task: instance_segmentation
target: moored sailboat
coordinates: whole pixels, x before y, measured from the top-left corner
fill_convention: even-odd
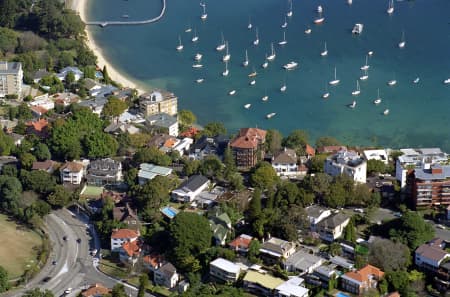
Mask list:
[[[335,85],[339,84],[340,80],[338,79],[337,78],[337,70],[335,66],[334,73],[334,80],[332,80],[328,83],[331,85]]]
[[[352,91],[352,94],[353,96],[357,96],[361,93],[360,89],[359,82],[358,80],[356,81],[357,85],[356,90]]]
[[[184,47],[181,41],[181,37],[179,35],[178,40],[179,38],[179,43],[177,47],[176,48],[177,51],[182,51]]]

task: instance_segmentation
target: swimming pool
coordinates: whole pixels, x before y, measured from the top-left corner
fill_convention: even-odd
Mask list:
[[[170,219],[173,219],[178,213],[179,212],[175,209],[169,206],[163,208],[162,207],[161,212],[165,215]]]
[[[341,292],[338,292],[336,295],[336,297],[350,297],[350,296]]]

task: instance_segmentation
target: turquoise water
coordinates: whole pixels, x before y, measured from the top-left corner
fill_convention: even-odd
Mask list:
[[[450,0],[423,0],[395,2],[395,13],[390,17],[386,12],[388,0],[354,0],[350,7],[345,0],[293,0],[294,14],[288,21],[287,36],[288,44],[282,48],[276,44],[283,38],[281,28],[288,5],[285,0],[245,0],[207,1],[208,20],[200,21],[201,7],[198,0],[168,0],[167,15],[159,22],[152,25],[93,28],[94,38],[103,49],[106,56],[117,68],[142,85],[169,89],[178,95],[180,108],[193,110],[202,125],[211,121],[223,121],[231,133],[240,127],[253,126],[278,129],[285,135],[294,129],[306,129],[313,139],[322,135],[333,135],[345,143],[364,145],[379,145],[395,147],[416,146],[439,146],[450,149],[447,129],[450,125],[450,85],[444,85],[442,81],[450,76]],[[90,20],[121,19],[122,14],[129,14],[129,20],[149,18],[160,14],[161,0],[90,0]],[[229,77],[223,77],[224,64],[221,60],[223,54],[214,50],[220,40],[221,30],[229,41],[231,57]],[[361,82],[361,95],[353,98],[350,92],[356,88],[356,81],[362,74],[360,69],[369,50],[375,51],[370,60],[369,80]],[[277,56],[267,69],[261,69],[265,54],[270,51],[270,42],[274,42]],[[328,81],[333,79],[335,65],[341,84],[328,88],[331,94],[328,100],[321,99]],[[319,3],[324,9],[325,24],[319,26],[312,24]],[[247,30],[248,19],[251,14],[253,26],[260,29],[260,46],[252,46],[255,35],[254,30]],[[203,53],[202,70],[192,69],[193,57],[197,52]],[[282,69],[282,65],[292,60],[299,62],[300,68],[289,72]],[[364,23],[363,35],[353,36],[351,30],[355,23]],[[248,76],[254,65],[258,73],[255,86],[249,86]],[[184,33],[188,25],[198,32],[199,43],[191,43],[192,33]],[[179,34],[183,38],[184,50],[180,53],[175,50]],[[406,47],[400,50],[397,45],[401,39],[402,31],[406,32]],[[246,68],[241,66],[247,48],[251,65]],[[383,101],[377,107],[371,102],[377,97],[378,87]],[[328,57],[320,57],[325,42],[327,42]],[[281,93],[279,89],[285,79],[287,83],[287,92]],[[391,88],[386,82],[395,78],[399,83]],[[358,101],[355,110],[346,107],[354,100]],[[267,121],[265,115],[276,111],[276,116]],[[312,35],[303,34],[308,25],[312,28]],[[200,77],[206,78],[203,84],[196,84],[195,80]],[[232,88],[237,90],[235,97],[227,95]],[[270,97],[266,103],[260,100],[266,93]],[[411,82],[419,75],[420,83],[416,85]],[[248,111],[242,107],[247,103],[253,104]],[[385,109],[391,110],[387,117],[382,114]]]

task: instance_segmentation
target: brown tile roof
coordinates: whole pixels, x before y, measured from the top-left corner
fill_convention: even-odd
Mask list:
[[[27,122],[26,125],[30,127],[33,127],[34,130],[40,132],[48,126],[48,121],[45,119],[38,119],[40,120],[36,121]]]
[[[256,149],[258,146],[258,144],[262,143],[266,140],[265,139],[267,132],[263,130],[256,128],[241,128],[239,134],[231,143],[230,146],[236,148],[240,148],[249,149],[251,148]]]
[[[199,130],[198,129],[194,127],[190,127],[189,129],[181,133],[180,136],[185,137],[193,137],[199,133]]]
[[[311,156],[315,156],[315,149],[311,146],[308,144],[306,144],[306,146],[305,150],[307,155]]]
[[[126,252],[129,257],[136,256],[138,256],[141,250],[137,243],[137,241],[131,241],[133,242],[128,241],[122,244],[122,249]]]
[[[356,271],[353,271],[345,273],[345,277],[351,278],[359,282],[365,282],[369,280],[369,275],[374,275],[376,279],[380,279],[384,276],[384,272],[379,269],[378,268],[371,265],[367,265],[362,268]]]
[[[158,268],[164,263],[165,259],[163,255],[155,253],[152,253],[152,254],[144,256],[143,259],[144,263],[146,263],[153,267],[154,268]]]
[[[49,111],[41,106],[31,106],[33,107],[29,108],[37,114],[43,115],[44,114],[48,112]]]
[[[295,150],[286,148],[282,150],[275,155],[272,162],[274,163],[285,164],[297,163],[297,156]]]
[[[136,231],[129,229],[119,229],[114,231],[113,230],[111,237],[112,238],[120,239],[121,238],[135,238],[139,236],[139,233]]]
[[[416,249],[415,253],[420,255],[422,257],[433,260],[434,261],[440,261],[446,257],[448,255],[450,255],[450,253],[442,249],[438,242],[439,241],[438,239],[434,239],[434,240],[428,243],[423,244]]]
[[[73,162],[67,162],[59,169],[62,170],[67,169],[71,172],[79,172],[83,170],[83,165],[81,163]]]
[[[172,138],[167,139],[164,144],[163,146],[168,148],[172,148],[175,144],[177,140],[177,139],[172,137]]]
[[[253,238],[250,236],[248,235],[242,234],[229,243],[229,246],[235,249],[241,248],[244,249],[248,249],[251,242]]]
[[[45,160],[47,161],[38,162],[40,161],[33,162],[32,166],[32,170],[42,170],[46,171],[52,167],[54,163],[52,160]]]
[[[111,291],[111,289],[107,288],[102,285],[98,283],[97,283],[93,285],[92,285],[81,293],[83,297],[104,296],[103,295],[109,294]]]

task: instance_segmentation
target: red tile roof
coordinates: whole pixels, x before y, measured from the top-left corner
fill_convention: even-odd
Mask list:
[[[230,146],[236,148],[240,148],[249,149],[251,148],[256,149],[260,143],[264,143],[267,132],[263,130],[256,128],[241,128],[239,134],[231,143]]]
[[[47,161],[39,162],[40,161],[33,162],[32,166],[32,170],[42,170],[46,171],[50,169],[53,165],[55,163],[51,160],[45,160]]]
[[[242,234],[231,242],[230,241],[229,246],[235,249],[240,249],[238,248],[244,249],[248,249],[251,242],[253,238],[250,236],[243,234]]]
[[[48,125],[48,121],[45,119],[40,119],[37,121],[33,121],[26,123],[27,126],[32,127],[35,131],[42,132]]]
[[[139,237],[139,233],[136,231],[129,229],[119,229],[112,232],[111,238],[119,239],[124,238],[135,238]]]
[[[33,107],[29,108],[37,114],[42,115],[48,112],[49,111],[41,106],[31,106]]]
[[[141,250],[139,246],[137,245],[137,241],[128,241],[122,244],[122,249],[126,252],[129,257],[136,256],[138,256]]]
[[[191,138],[195,136],[199,133],[199,130],[198,129],[194,127],[190,127],[189,129],[181,133],[180,136],[185,137],[191,137]]]
[[[315,156],[315,149],[311,146],[308,144],[306,144],[306,146],[305,150],[307,154],[307,155],[311,156]]]
[[[100,284],[96,283],[97,284],[92,285],[81,293],[83,297],[87,297],[100,296],[108,294],[111,292],[111,289],[107,288]]]
[[[384,272],[379,269],[378,268],[371,265],[366,265],[366,266],[354,272],[355,271],[348,272],[344,275],[355,280],[359,282],[365,282],[369,280],[369,275],[374,275],[376,279],[380,279],[384,276]]]
[[[156,253],[152,253],[152,254],[144,256],[143,259],[144,263],[146,263],[150,265],[150,266],[154,268],[158,268],[163,264],[165,260],[164,256]]]

